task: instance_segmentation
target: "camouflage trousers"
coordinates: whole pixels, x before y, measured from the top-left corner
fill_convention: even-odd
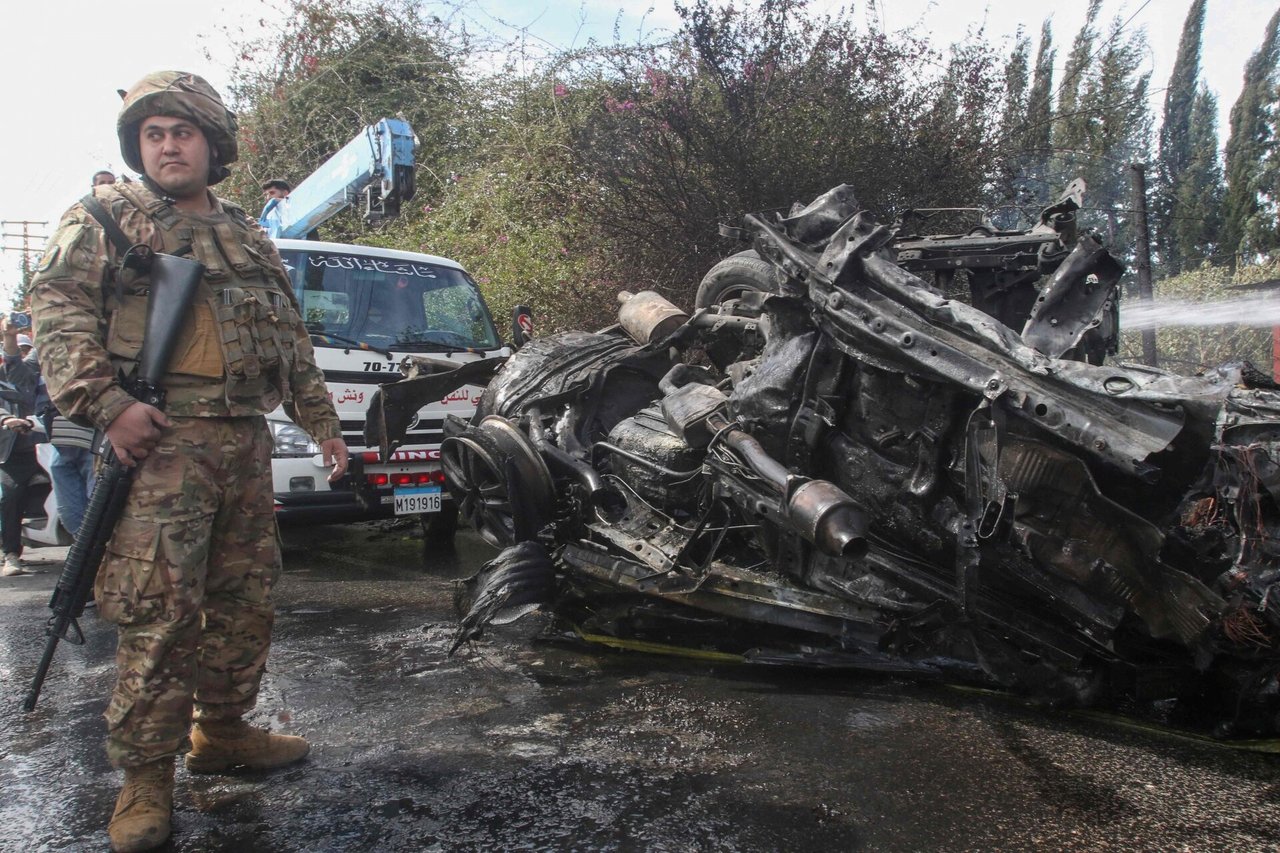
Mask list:
[[[116,767],[134,766],[188,751],[191,719],[237,719],[254,705],[267,656],[274,613],[270,591],[281,570],[270,469],[271,437],[263,417],[251,418],[174,418],[158,446],[139,466],[123,518],[116,528],[97,578],[95,593],[101,618],[118,625],[117,680],[106,714],[108,757]]]

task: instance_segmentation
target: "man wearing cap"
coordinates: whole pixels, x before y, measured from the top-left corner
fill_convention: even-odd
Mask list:
[[[121,253],[94,216],[94,204],[76,204],[65,214],[38,267],[32,286],[36,333],[51,396],[66,417],[104,429],[120,461],[138,468],[127,506],[110,542],[94,588],[100,616],[118,625],[117,680],[106,714],[108,756],[126,777],[108,828],[113,851],[147,850],[164,843],[170,831],[175,756],[185,753],[188,772],[212,774],[238,765],[262,770],[300,760],[310,749],[305,740],[250,727],[241,717],[254,706],[267,655],[273,615],[271,591],[280,569],[270,474],[271,437],[263,416],[279,405],[316,440],[335,480],[346,471],[347,451],[286,274],[274,246],[240,209],[209,192],[237,158],[236,122],[216,91],[199,76],[169,70],[149,75],[124,94],[117,125],[124,161],[143,176],[139,182],[94,187],[93,196],[129,242],[195,258],[206,267],[164,383],[168,401],[164,413],[129,396],[118,379],[136,369],[151,279],[121,266]]]

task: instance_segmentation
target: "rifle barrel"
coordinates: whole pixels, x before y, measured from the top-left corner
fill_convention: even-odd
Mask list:
[[[109,444],[105,448],[106,461],[99,473],[81,527],[77,532],[49,604],[52,614],[48,622],[46,646],[24,701],[24,709],[29,712],[34,709],[57,646],[82,612],[107,544],[122,513],[133,481],[134,468],[125,467],[117,458]]]
[[[69,620],[58,619],[54,620],[62,623],[61,630],[55,632],[52,625],[49,639],[46,644],[43,654],[23,703],[24,710],[28,712],[34,710],[36,704],[53,658],[61,632],[65,631]]]

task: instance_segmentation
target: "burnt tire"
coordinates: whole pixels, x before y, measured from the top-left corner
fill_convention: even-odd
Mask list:
[[[762,259],[755,250],[746,250],[726,258],[715,265],[702,280],[696,294],[695,307],[700,309],[741,297],[746,292],[754,291],[777,292],[779,287],[774,266]]]

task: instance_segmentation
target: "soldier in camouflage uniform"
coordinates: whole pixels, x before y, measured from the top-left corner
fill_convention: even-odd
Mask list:
[[[140,183],[96,186],[92,193],[131,242],[172,254],[189,253],[206,267],[164,383],[168,402],[164,413],[132,398],[118,381],[137,366],[150,279],[120,266],[120,253],[82,203],[66,212],[43,257],[32,285],[33,312],[49,390],[64,415],[103,428],[122,462],[137,466],[135,483],[98,575],[95,592],[101,616],[119,626],[118,679],[106,714],[109,758],[126,776],[109,829],[113,850],[147,850],[169,836],[175,756],[185,753],[190,772],[220,772],[232,766],[272,767],[298,760],[309,751],[305,740],[249,727],[240,717],[253,707],[266,660],[273,617],[271,591],[280,569],[270,471],[272,439],[263,416],[279,405],[318,442],[335,479],[346,470],[347,451],[286,274],[274,246],[242,211],[208,192],[237,157],[235,118],[203,78],[178,72],[160,72],[146,77],[126,93],[117,126],[125,162],[144,176]]]

